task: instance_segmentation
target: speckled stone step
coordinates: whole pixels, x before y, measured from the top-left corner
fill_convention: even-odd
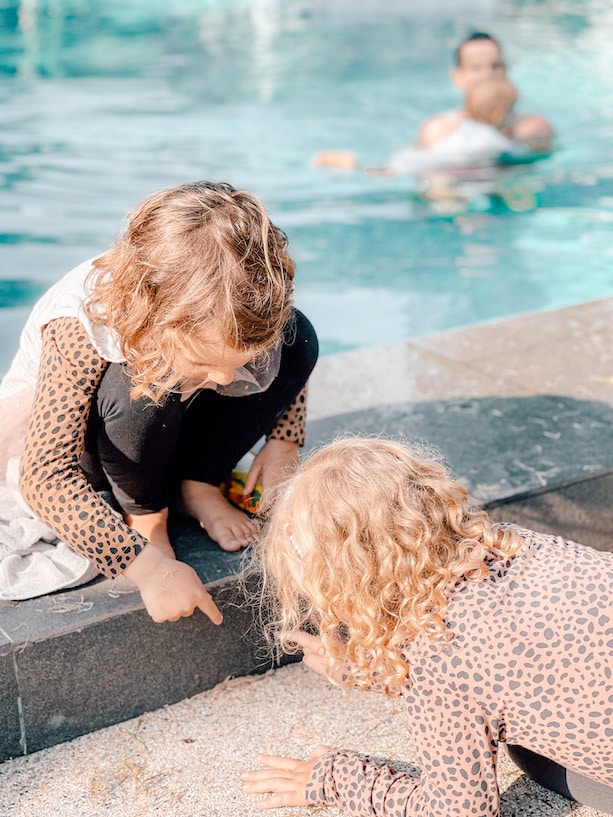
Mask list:
[[[174,702],[211,687],[227,677],[257,673],[271,668],[272,660],[263,643],[257,623],[257,609],[245,602],[244,590],[236,577],[242,556],[221,552],[190,519],[176,518],[171,533],[179,557],[193,565],[224,612],[224,625],[215,628],[201,613],[175,623],[154,624],[144,610],[138,593],[124,580],[99,580],[80,588],[19,603],[0,605],[0,760],[32,752]],[[604,549],[611,549],[611,490],[613,486],[613,407],[602,402],[558,396],[434,400],[385,406],[316,420],[309,424],[309,446],[318,445],[342,433],[380,435],[421,440],[437,447],[476,503],[488,507],[495,517],[558,533]]]

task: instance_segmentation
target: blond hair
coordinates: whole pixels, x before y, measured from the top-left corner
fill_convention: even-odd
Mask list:
[[[283,329],[292,315],[294,264],[287,251],[287,236],[271,222],[263,204],[255,196],[224,183],[197,182],[154,193],[128,215],[126,226],[112,248],[96,260],[88,283],[91,295],[85,306],[89,319],[116,332],[131,370],[133,399],[146,395],[156,401],[176,388],[182,369],[177,363],[185,352],[184,343],[189,337],[206,341],[220,341],[238,351],[266,352],[280,343]]]
[[[420,633],[434,642],[447,643],[454,637],[446,622],[449,589],[458,581],[477,581],[488,575],[488,561],[513,555],[523,543],[518,535],[491,522],[485,512],[467,506],[467,492],[449,473],[434,453],[380,438],[341,438],[311,455],[300,467],[276,503],[256,549],[255,558],[264,579],[264,598],[273,598],[272,625],[283,649],[297,651],[290,634],[295,629],[317,627],[332,664],[346,653],[350,663],[345,683],[368,688],[374,680],[390,695],[397,694],[408,677],[408,667],[400,651]]]

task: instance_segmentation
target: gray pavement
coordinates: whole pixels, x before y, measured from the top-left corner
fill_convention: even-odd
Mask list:
[[[608,500],[612,471],[605,452],[583,446],[583,435],[609,440],[613,389],[613,298],[571,308],[535,314],[429,337],[380,349],[356,351],[322,359],[312,379],[309,403],[310,435],[317,443],[340,431],[365,422],[370,433],[396,433],[395,420],[407,437],[421,432],[429,410],[449,419],[441,446],[452,461],[458,454],[448,433],[457,417],[457,439],[463,436],[466,418],[481,412],[505,434],[513,415],[514,434],[497,447],[497,468],[509,460],[518,445],[528,442],[530,490],[525,495],[493,496],[484,482],[482,500],[493,503],[498,519],[514,513],[562,533],[574,530],[595,540],[587,543],[610,550],[611,513]],[[412,746],[399,703],[371,693],[342,693],[296,663],[260,676],[235,678],[180,702],[0,765],[0,815],[14,817],[98,815],[196,817],[253,817],[257,799],[241,792],[240,771],[254,767],[258,751],[305,756],[319,743],[339,745],[412,764]],[[515,815],[594,817],[598,812],[571,804],[525,780],[502,752],[500,775],[504,817]],[[567,472],[556,462],[544,462],[545,455],[566,453],[555,445],[571,438],[575,468]],[[280,816],[313,814],[309,809],[281,810]],[[157,671],[155,666],[142,666],[143,682]],[[97,655],[100,676],[104,679],[105,655]],[[523,470],[518,465],[509,468],[509,481]],[[541,441],[534,437],[534,428],[541,428]],[[49,693],[56,681],[49,676]],[[318,813],[337,815],[332,809]]]
[[[7,817],[239,817],[255,817],[258,797],[242,792],[241,771],[257,767],[255,757],[262,751],[304,758],[320,743],[356,749],[383,758],[395,758],[411,770],[413,753],[400,702],[372,693],[343,693],[297,663],[262,676],[232,680],[188,700],[5,764],[0,777],[1,813]],[[572,804],[524,779],[502,749],[499,774],[503,817],[596,817],[598,812]],[[269,813],[281,817],[339,817],[337,809],[281,809]]]

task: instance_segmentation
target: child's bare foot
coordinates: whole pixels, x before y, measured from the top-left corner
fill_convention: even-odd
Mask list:
[[[259,529],[257,521],[251,518],[230,504],[222,494],[217,486],[185,479],[182,488],[183,502],[186,510],[190,515],[198,520],[201,526],[213,540],[217,542],[222,549],[228,551],[236,551],[247,546],[252,543]]]

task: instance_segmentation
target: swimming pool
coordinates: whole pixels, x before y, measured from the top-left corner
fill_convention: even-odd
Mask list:
[[[402,2],[327,0],[128,0],[0,0],[0,185],[0,373],[6,370],[29,306],[40,292],[75,264],[105,249],[119,228],[122,215],[153,190],[198,178],[222,180],[254,190],[266,203],[275,221],[288,232],[298,271],[297,303],[314,321],[325,353],[388,343],[439,330],[613,294],[611,234],[613,218],[613,77],[613,8],[608,0],[489,0]],[[522,213],[501,212],[478,200],[464,215],[441,219],[415,200],[412,177],[386,178],[312,167],[309,159],[321,148],[353,148],[365,164],[381,165],[396,147],[411,140],[423,117],[460,102],[447,77],[453,48],[470,29],[488,30],[503,42],[511,76],[521,91],[519,110],[540,112],[556,125],[559,147],[553,156],[524,170],[531,186],[540,190],[538,208]]]

